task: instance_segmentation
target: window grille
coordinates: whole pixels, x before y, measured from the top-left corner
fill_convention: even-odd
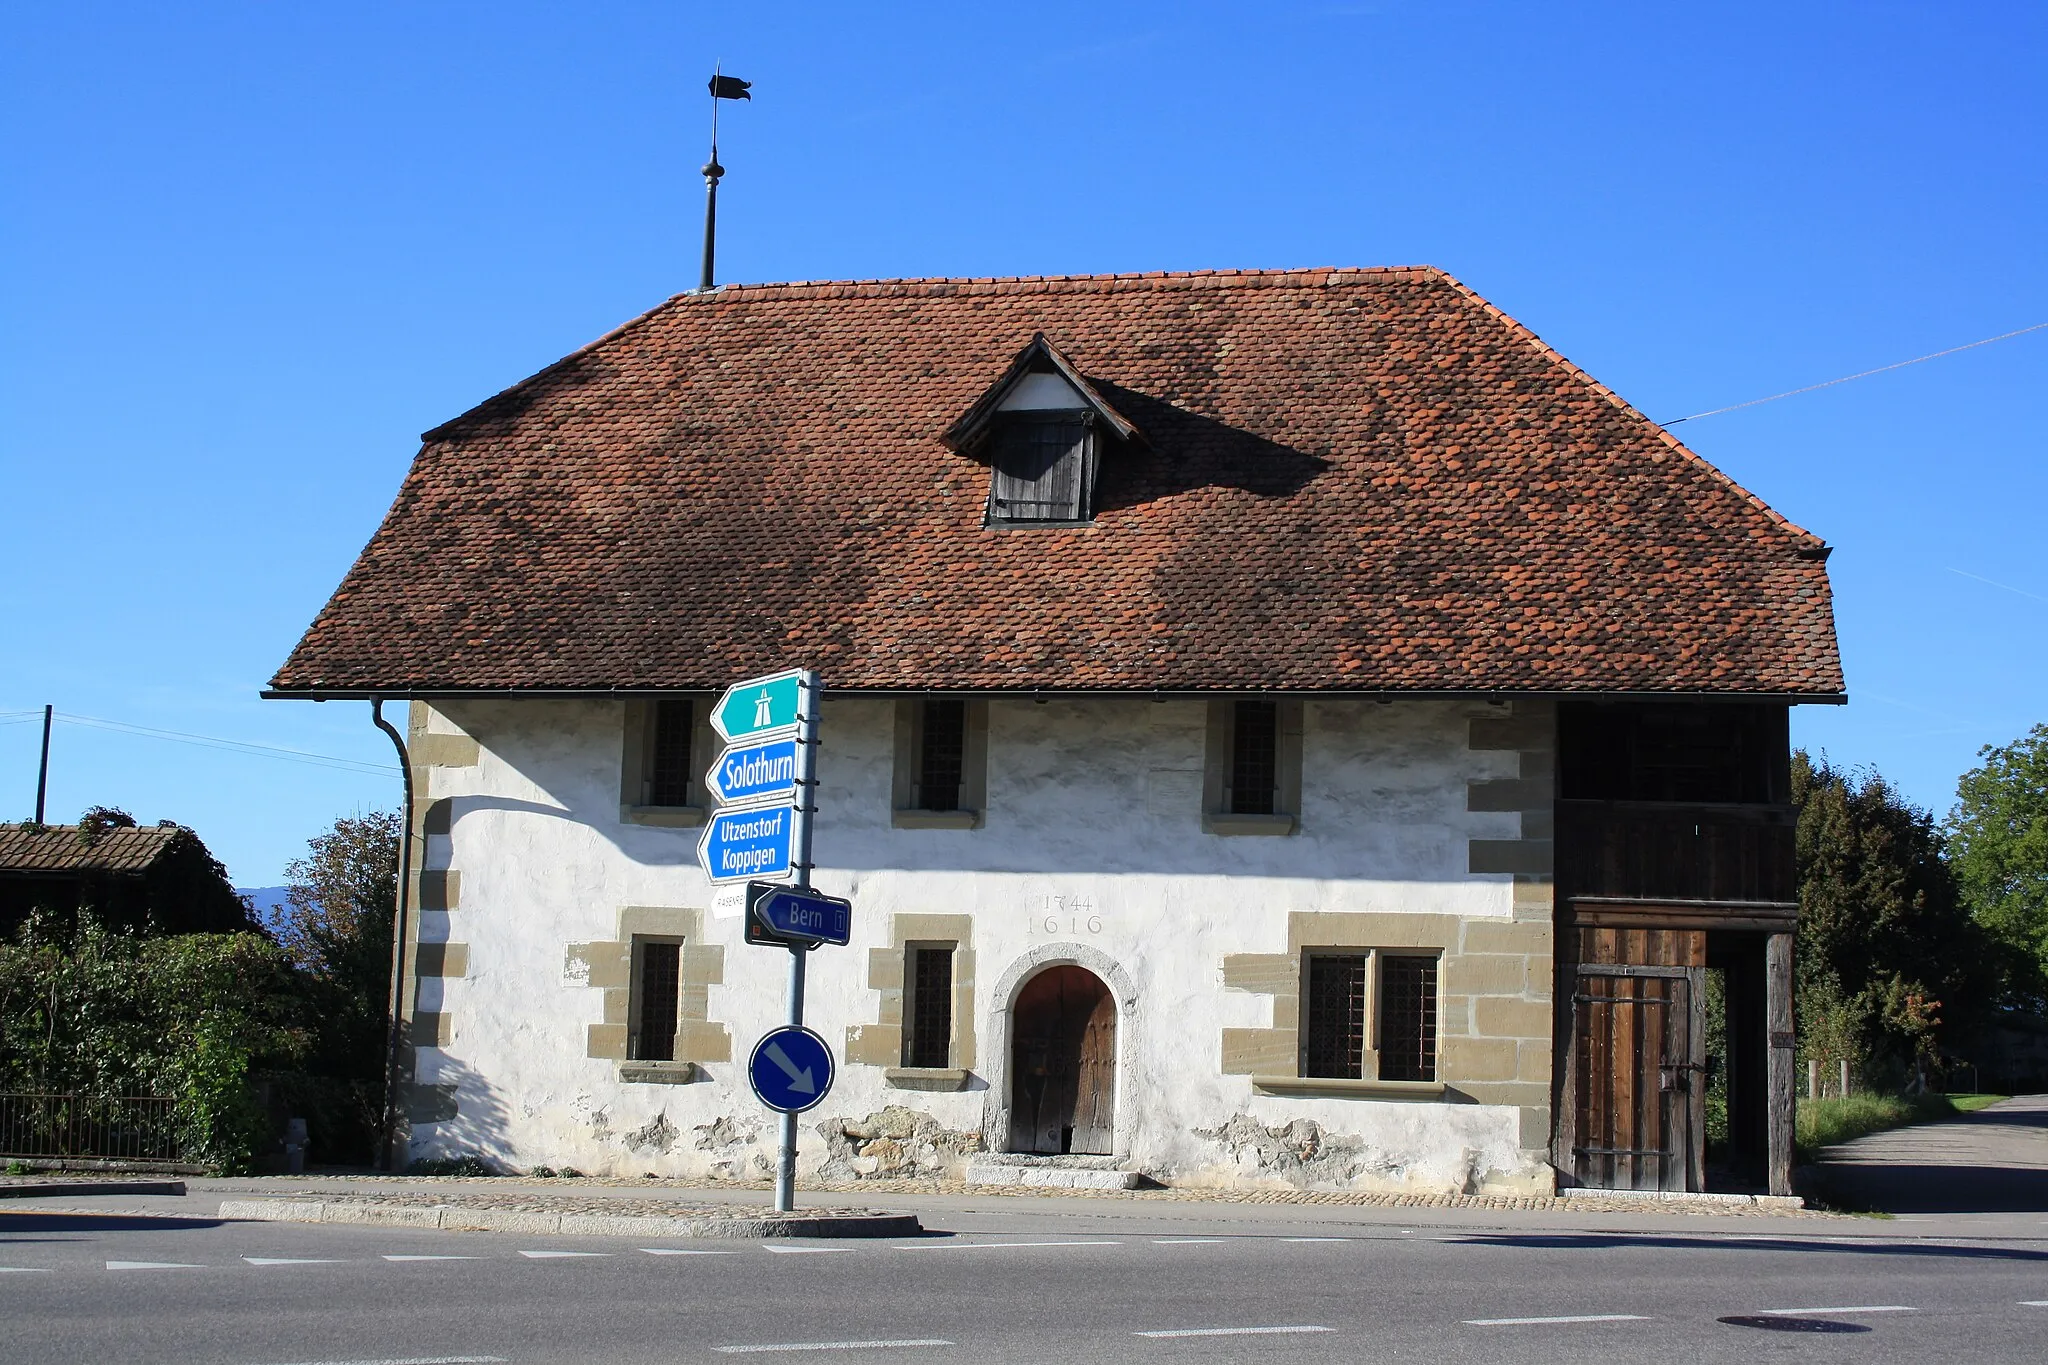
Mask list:
[[[1367,956],[1363,954],[1318,954],[1310,957],[1305,1042],[1304,1075],[1314,1077],[1357,1079],[1363,1076],[1365,1039]]]
[[[1381,1080],[1430,1081],[1436,1080],[1437,1024],[1437,960],[1423,957],[1383,957],[1380,964],[1378,1049]]]
[[[1278,773],[1278,704],[1272,701],[1244,700],[1234,704],[1227,812],[1234,814],[1274,814]]]
[[[690,805],[692,774],[692,734],[694,722],[694,706],[690,700],[657,701],[653,721],[653,733],[647,760],[647,806],[681,807]]]
[[[964,769],[966,730],[966,703],[961,700],[933,699],[922,703],[917,788],[913,804],[916,808],[931,811],[953,811],[959,809]]]
[[[673,1061],[678,1018],[681,944],[671,942],[641,942],[636,944],[638,960],[638,1010],[630,1054],[634,1060]]]
[[[923,947],[911,950],[913,959],[911,978],[911,1026],[906,1038],[905,1066],[925,1068],[944,1068],[949,1064],[952,1014],[953,964],[954,949],[950,947]]]
[[[989,514],[993,522],[1082,521],[1090,516],[1089,426],[1084,416],[1064,414],[1055,418],[1012,418],[1004,424],[997,441]]]

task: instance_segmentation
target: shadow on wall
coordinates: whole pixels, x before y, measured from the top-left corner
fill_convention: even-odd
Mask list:
[[[498,1173],[511,1170],[504,1141],[510,1111],[495,1087],[479,1073],[455,1058],[445,1056],[424,1081],[414,1082],[408,1102],[409,1139],[407,1149],[409,1162],[475,1156]],[[452,1101],[453,1114],[442,1119],[425,1116],[447,1114]]]

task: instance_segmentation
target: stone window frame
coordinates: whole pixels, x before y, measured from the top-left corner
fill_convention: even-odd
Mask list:
[[[624,704],[620,790],[620,822],[625,824],[686,828],[702,826],[712,803],[703,779],[722,745],[709,721],[714,694],[693,692],[627,700]],[[655,738],[654,709],[660,701],[689,701],[693,708],[690,802],[682,806],[661,806],[645,804],[648,767]]]
[[[681,1033],[683,985],[681,979],[681,959],[687,942],[679,935],[635,933],[629,936],[627,947],[631,981],[628,1000],[628,1029],[627,1060],[636,1063],[651,1061],[672,1061],[676,1059],[677,1035]],[[640,1030],[646,998],[647,948],[654,945],[674,945],[678,951],[678,975],[675,1011],[676,1028],[669,1039],[668,1058],[649,1058]]]
[[[875,1021],[846,1028],[844,1055],[847,1064],[882,1066],[884,1085],[898,1089],[930,1091],[960,1091],[968,1089],[977,1062],[974,1018],[975,968],[972,915],[902,913],[891,916],[891,945],[869,949],[868,987],[878,995]],[[915,1068],[902,1065],[906,1043],[907,965],[911,947],[948,946],[953,947],[953,1005],[948,1068]]]
[[[891,826],[901,829],[940,830],[972,830],[985,825],[988,742],[988,703],[984,699],[964,698],[964,737],[959,807],[949,811],[924,810],[912,805],[920,768],[924,704],[931,700],[955,700],[941,696],[924,696],[898,699],[895,707]]]
[[[920,939],[906,941],[903,947],[904,963],[902,994],[902,1041],[901,1070],[953,1070],[955,1034],[959,1002],[955,985],[960,944],[957,940]],[[949,959],[945,992],[949,1013],[947,1023],[946,1060],[943,1068],[920,1067],[914,1060],[917,1011],[921,1003],[916,974],[912,968],[920,953],[945,951]]]
[[[1212,699],[1208,706],[1204,752],[1202,826],[1204,833],[1221,836],[1287,836],[1297,833],[1300,825],[1304,723],[1303,702],[1283,697],[1227,697]],[[1244,700],[1271,700],[1277,707],[1277,740],[1274,812],[1270,814],[1238,814],[1227,811],[1227,786],[1232,764],[1237,702]]]
[[[1438,1079],[1430,1081],[1383,1080],[1380,1076],[1381,1015],[1384,1009],[1382,964],[1386,958],[1422,958],[1435,962],[1440,996],[1446,950],[1439,944],[1390,945],[1379,943],[1317,943],[1299,948],[1297,1059],[1293,1077],[1272,1078],[1282,1081],[1297,1080],[1305,1086],[1360,1083],[1380,1087],[1431,1087],[1440,1094],[1444,1087],[1440,1057],[1442,1040],[1441,1009],[1432,1029],[1432,1052]],[[1318,956],[1364,956],[1365,964],[1362,1076],[1355,1078],[1310,1076],[1308,1069],[1309,995],[1308,985],[1311,959]]]
[[[732,1060],[732,1039],[726,1024],[709,1017],[709,987],[723,985],[724,945],[704,942],[703,913],[693,908],[630,906],[619,909],[614,939],[566,945],[564,976],[569,983],[602,991],[602,1020],[586,1025],[586,1057],[614,1062],[618,1080],[630,1083],[682,1084],[705,1078],[704,1065]],[[628,1056],[628,1038],[634,1016],[636,973],[635,938],[681,941],[676,1042],[673,1061],[638,1061]]]

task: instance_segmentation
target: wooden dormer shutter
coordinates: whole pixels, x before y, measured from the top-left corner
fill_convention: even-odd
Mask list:
[[[1012,413],[1006,417],[997,436],[989,514],[991,522],[1060,522],[1088,520],[1092,514],[1093,455],[1092,414],[1082,411]]]

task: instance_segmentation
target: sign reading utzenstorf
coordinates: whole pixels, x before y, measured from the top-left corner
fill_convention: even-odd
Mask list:
[[[795,810],[793,802],[720,810],[708,820],[698,848],[699,863],[711,881],[718,884],[784,877],[792,871]]]

